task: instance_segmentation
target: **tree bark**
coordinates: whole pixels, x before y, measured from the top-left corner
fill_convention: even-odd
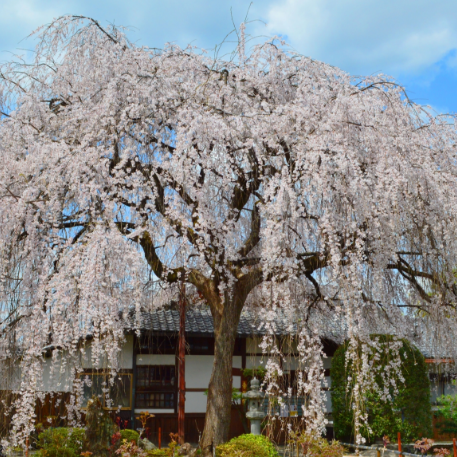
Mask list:
[[[213,451],[218,445],[227,442],[230,428],[232,395],[232,358],[240,315],[247,297],[252,289],[262,281],[262,270],[258,267],[245,274],[239,272],[236,283],[230,291],[226,291],[224,300],[221,299],[217,278],[209,279],[201,271],[192,269],[187,274],[187,281],[196,287],[203,296],[210,308],[213,319],[215,344],[213,368],[208,388],[207,408],[203,433],[200,444],[203,452],[203,457],[212,457]],[[146,231],[140,240],[146,257],[155,274],[162,280],[164,271],[162,263],[156,253],[150,236]],[[176,268],[167,273],[166,280],[170,283],[177,281],[179,277],[178,274],[182,274],[181,268]]]
[[[236,305],[237,301],[234,300],[229,303],[225,303],[220,313],[215,308],[211,306],[214,324],[214,336],[215,340],[214,353],[214,359],[212,372],[208,390],[207,406],[204,429],[200,444],[202,449],[203,457],[212,457],[215,447],[227,441],[229,436],[231,415],[232,383],[232,360],[237,330],[241,312],[241,307]]]

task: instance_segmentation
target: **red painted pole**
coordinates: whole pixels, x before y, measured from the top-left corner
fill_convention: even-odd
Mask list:
[[[178,418],[178,436],[180,444],[184,444],[185,432],[185,359],[185,305],[186,307],[185,298],[185,286],[182,281],[179,300],[180,314],[179,345],[179,395]]]
[[[161,449],[161,427],[159,427],[158,430],[158,448]]]
[[[453,451],[454,457],[457,457],[457,449],[456,438],[453,438]]]
[[[26,438],[26,449],[25,456],[28,457],[29,455],[29,438]]]
[[[399,457],[402,457],[402,453],[401,455],[402,450],[401,435],[401,434],[399,431],[397,436],[398,438],[398,451],[400,452]]]

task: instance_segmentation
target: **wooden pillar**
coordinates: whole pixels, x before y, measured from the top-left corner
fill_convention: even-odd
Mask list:
[[[241,345],[242,355],[241,353],[242,361],[242,368],[243,370],[246,369],[246,362],[247,342],[247,338],[245,337],[244,336],[241,340]]]
[[[132,388],[131,409],[131,429],[135,430],[135,406],[136,390],[137,368],[136,369],[137,360],[138,346],[140,343],[135,334],[133,336],[133,352],[132,357],[133,355],[132,366],[132,383],[131,390]]]
[[[402,457],[402,453],[401,455],[402,450],[401,435],[401,434],[399,431],[397,435],[398,441],[398,450],[400,454],[399,453],[399,457]]]
[[[454,457],[457,457],[457,449],[456,438],[453,438],[453,453]]]
[[[185,289],[184,282],[182,282],[180,290],[179,302],[180,316],[179,341],[179,396],[178,419],[178,435],[181,446],[185,441],[185,432],[184,428],[185,420],[185,315],[186,317]]]

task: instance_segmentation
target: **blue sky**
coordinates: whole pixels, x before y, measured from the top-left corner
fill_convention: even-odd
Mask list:
[[[249,32],[253,35],[283,35],[294,49],[303,54],[329,63],[355,74],[371,74],[381,72],[392,76],[407,88],[411,98],[418,103],[429,104],[439,112],[457,112],[457,0],[256,0],[251,6],[249,18],[260,20],[250,25]],[[110,22],[131,27],[129,37],[137,43],[160,48],[164,43],[172,41],[182,46],[190,43],[208,49],[219,43],[232,28],[231,8],[236,25],[243,21],[251,0],[15,0],[0,0],[0,52],[0,61],[9,60],[9,52],[16,52],[20,48],[31,49],[34,45],[33,40],[23,39],[39,25],[48,23],[54,18],[68,13],[94,17],[103,24]]]

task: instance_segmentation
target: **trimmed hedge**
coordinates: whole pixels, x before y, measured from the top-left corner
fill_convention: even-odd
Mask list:
[[[387,435],[394,439],[399,431],[405,441],[415,440],[423,436],[430,436],[432,432],[432,417],[430,399],[430,384],[427,368],[424,357],[418,349],[403,339],[400,355],[402,361],[401,372],[405,380],[404,384],[398,381],[399,392],[392,402],[384,401],[374,392],[367,392],[365,399],[368,416],[368,423],[373,433],[371,436],[366,428],[361,431],[363,436],[369,440]],[[355,378],[351,361],[346,367],[345,360],[348,344],[347,342],[336,351],[332,360],[331,377],[331,392],[335,438],[342,440],[349,440],[354,437],[353,422],[353,411],[351,403],[351,390],[347,391],[348,387],[348,377]],[[389,335],[371,335],[372,340],[377,339],[384,350],[381,359],[376,362],[383,367],[387,365],[392,358],[392,351],[388,346],[395,340]],[[393,389],[384,385],[384,380],[378,375],[376,381],[381,388]]]
[[[277,457],[278,454],[274,446],[269,439],[262,435],[245,434],[234,438],[227,443],[220,445],[216,448],[216,457]]]
[[[38,448],[42,449],[41,454],[47,457],[75,457],[80,455],[85,437],[85,429],[81,428],[70,428],[61,427],[57,428],[49,428],[38,435],[37,446]]]
[[[133,442],[138,443],[139,435],[140,434],[136,431],[131,429],[125,429],[120,431],[121,437],[121,443],[124,439],[125,440],[128,442],[135,441]]]

